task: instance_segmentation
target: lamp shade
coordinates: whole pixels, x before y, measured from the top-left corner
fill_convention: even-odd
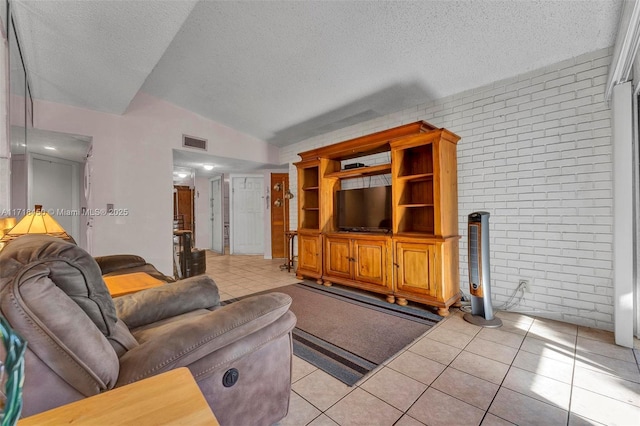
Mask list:
[[[25,216],[7,233],[0,240],[0,242],[8,242],[23,235],[30,234],[44,234],[61,238],[67,240],[73,241],[72,237],[68,235],[64,229],[60,225],[48,212],[42,210],[42,205],[36,205],[34,211],[29,213]]]
[[[16,224],[16,219],[12,217],[2,217],[4,218],[0,218],[0,238],[1,238],[13,228]]]

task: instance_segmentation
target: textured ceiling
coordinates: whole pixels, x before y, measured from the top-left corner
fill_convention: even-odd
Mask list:
[[[120,114],[124,112],[177,33],[195,5],[196,1],[79,1],[21,1],[11,1],[31,83],[33,97],[81,107]]]
[[[122,113],[139,89],[238,130],[280,146],[431,100],[460,92],[614,44],[622,1],[591,1],[393,1],[389,2],[335,1],[196,1],[50,1],[14,0],[20,35],[24,46],[34,97],[109,112]]]

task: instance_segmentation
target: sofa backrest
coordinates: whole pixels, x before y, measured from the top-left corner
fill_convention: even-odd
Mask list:
[[[100,268],[92,257],[80,247],[55,237],[26,235],[18,238],[7,245],[0,253],[0,311],[10,324],[27,342],[27,353],[25,357],[25,410],[30,412],[28,402],[41,399],[48,393],[64,392],[59,383],[68,383],[69,400],[92,395],[113,387],[117,380],[119,372],[118,356],[108,338],[118,333],[116,325],[117,319],[112,299],[102,279]],[[55,384],[58,389],[46,389],[48,384]]]

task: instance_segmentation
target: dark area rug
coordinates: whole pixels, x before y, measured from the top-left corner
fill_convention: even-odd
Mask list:
[[[310,282],[304,282],[270,290],[270,292],[281,292],[290,295],[293,300],[291,309],[298,319],[293,333],[294,341],[294,353],[312,364],[351,386],[366,374],[401,350],[424,333],[443,318],[426,309],[414,306],[402,306],[391,304],[373,295],[344,287],[338,286],[326,287]],[[239,299],[233,299],[223,302],[227,304]]]

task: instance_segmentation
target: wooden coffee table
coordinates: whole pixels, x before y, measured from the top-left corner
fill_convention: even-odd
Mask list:
[[[143,290],[166,284],[166,282],[155,278],[148,274],[141,272],[127,274],[104,277],[104,280],[112,297],[116,297],[137,292]]]
[[[133,425],[137,426],[150,425],[196,425],[219,426],[217,419],[211,410],[189,370],[183,367],[71,403],[19,420],[18,426],[68,425]]]

